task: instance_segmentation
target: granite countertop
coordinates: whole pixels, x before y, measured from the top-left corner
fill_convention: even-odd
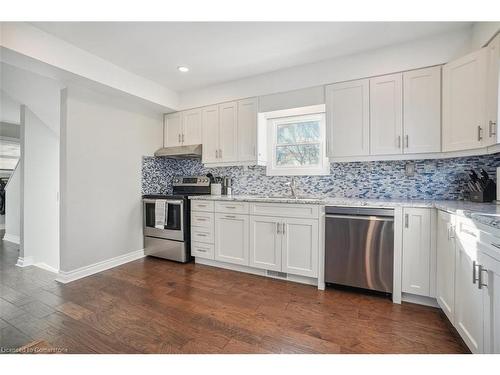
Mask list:
[[[425,208],[436,208],[443,211],[473,219],[479,223],[500,229],[500,204],[492,203],[477,203],[465,201],[458,201],[420,200],[376,199],[350,198],[331,197],[305,196],[302,198],[296,199],[284,197],[245,195],[217,196],[213,195],[201,195],[188,197],[192,200],[236,201],[251,202],[284,203],[326,205],[360,207],[382,207],[389,208],[402,207]]]

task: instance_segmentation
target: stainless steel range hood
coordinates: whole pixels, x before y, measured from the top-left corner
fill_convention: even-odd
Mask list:
[[[182,146],[168,147],[164,147],[157,150],[154,154],[156,156],[161,156],[174,159],[196,159],[201,158],[202,154],[202,147],[201,143],[196,145]]]

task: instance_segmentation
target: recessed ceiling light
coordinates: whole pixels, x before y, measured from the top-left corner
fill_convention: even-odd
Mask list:
[[[178,66],[177,68],[179,71],[184,73],[189,71],[189,68],[185,66]]]

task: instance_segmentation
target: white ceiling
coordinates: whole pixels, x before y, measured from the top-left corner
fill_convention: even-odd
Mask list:
[[[442,33],[469,26],[471,23],[433,22],[251,22],[244,23],[228,22],[76,22],[37,22],[33,25],[136,74],[157,82],[171,89],[181,92],[304,64],[311,63]],[[181,65],[189,66],[190,72],[182,74],[176,68]]]

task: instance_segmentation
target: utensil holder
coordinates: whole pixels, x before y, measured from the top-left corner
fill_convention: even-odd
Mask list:
[[[220,196],[222,192],[222,185],[219,183],[212,183],[211,186],[211,195],[213,195]]]

